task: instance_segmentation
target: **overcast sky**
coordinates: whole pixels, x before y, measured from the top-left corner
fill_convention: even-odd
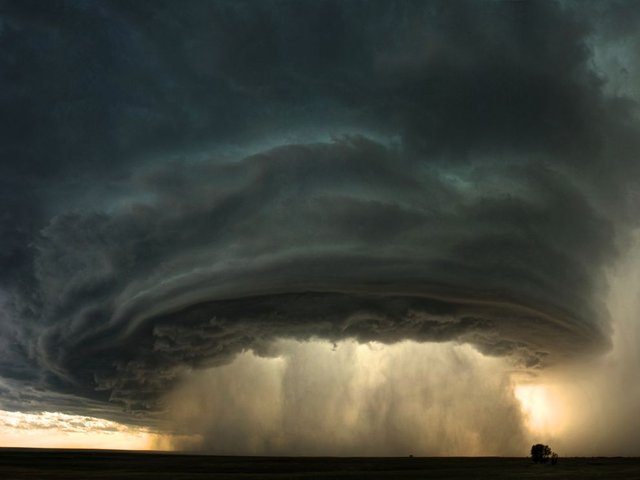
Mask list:
[[[599,444],[602,453],[640,454],[638,434],[622,427],[640,406],[640,391],[617,394],[640,370],[634,340],[639,341],[637,235],[640,206],[640,83],[640,5],[635,2],[293,1],[0,1],[0,409],[30,414],[46,411],[99,418],[184,436],[174,447],[231,453],[406,454],[515,454],[531,439],[533,414],[517,385],[543,385],[565,404],[590,404],[569,433],[550,436],[577,455]]]

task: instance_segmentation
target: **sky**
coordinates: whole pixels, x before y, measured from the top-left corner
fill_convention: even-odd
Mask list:
[[[640,455],[640,351],[640,82],[640,4],[632,1],[463,1],[291,0],[265,1],[0,0],[0,445],[155,449],[227,454],[298,455],[526,455],[532,443],[547,443],[562,455]]]

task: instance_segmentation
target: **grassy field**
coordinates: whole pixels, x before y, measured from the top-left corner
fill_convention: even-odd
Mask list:
[[[557,465],[536,465],[526,458],[390,458],[248,457],[214,456],[90,450],[57,450],[0,448],[0,480],[23,479],[205,479],[209,478],[222,479],[420,479],[616,479],[640,479],[640,458],[561,458]]]

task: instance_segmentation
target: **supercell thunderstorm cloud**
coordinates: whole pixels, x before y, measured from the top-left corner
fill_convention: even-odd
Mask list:
[[[630,2],[197,1],[0,1],[0,408],[20,412],[57,411],[152,427],[195,438],[173,446],[218,452],[402,454],[415,447],[423,454],[514,454],[528,439],[509,375],[565,380],[581,370],[608,367],[621,320],[636,336],[638,319],[629,309],[638,290],[634,249],[640,204],[640,88],[640,5]],[[620,386],[640,369],[638,355],[622,348]],[[631,433],[614,431],[610,419],[607,441],[622,453]],[[631,413],[640,396],[635,390],[619,410]],[[585,453],[577,439],[564,438],[566,448]],[[620,264],[635,284],[617,279]],[[600,381],[598,393],[618,388]],[[492,451],[477,447],[490,438]],[[616,284],[618,303],[609,302]],[[419,416],[423,431],[411,426]]]

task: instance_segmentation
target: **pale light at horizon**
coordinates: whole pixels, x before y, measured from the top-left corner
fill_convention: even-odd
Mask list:
[[[99,418],[53,412],[25,413],[21,412],[0,410],[0,447],[66,448],[81,448],[127,450],[146,450],[157,449],[162,444],[161,440],[164,436],[145,428],[128,426],[115,422]]]

